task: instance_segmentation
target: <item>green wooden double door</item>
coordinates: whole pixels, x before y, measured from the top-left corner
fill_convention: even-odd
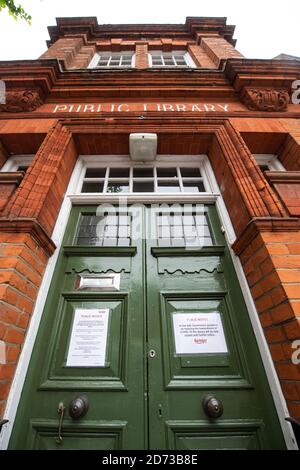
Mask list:
[[[143,207],[97,212],[94,206],[78,206],[73,208],[48,296],[21,398],[10,443],[10,449],[165,449],[283,449],[285,445],[274,404],[245,304],[214,206],[208,205],[196,211],[192,208],[183,214],[168,209]],[[88,411],[76,420],[70,416],[69,404],[75,398],[83,395],[88,403]],[[214,411],[224,410],[219,417],[210,416],[211,410],[204,408],[203,401],[207,396],[215,398]]]

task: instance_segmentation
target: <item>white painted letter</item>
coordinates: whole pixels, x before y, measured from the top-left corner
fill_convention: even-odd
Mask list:
[[[85,105],[84,107],[84,111],[82,112],[94,112],[94,105],[90,104],[89,105]]]
[[[292,103],[295,104],[300,104],[300,80],[295,80],[292,84],[292,89],[296,90],[292,93]]]
[[[119,106],[118,104],[117,110],[118,112],[122,112],[123,111],[128,112],[129,110],[129,105],[127,104],[120,104]],[[125,107],[124,108],[124,109],[121,108]]]
[[[214,105],[209,105],[205,104],[203,105],[206,111],[208,112],[210,111],[215,112],[216,110]]]
[[[163,111],[174,111],[173,105],[169,104],[163,104],[162,107],[163,107]]]
[[[176,107],[177,111],[186,111],[186,105],[182,104],[176,104]]]
[[[56,105],[53,111],[53,113],[61,112],[69,110],[68,109],[68,105]]]
[[[193,103],[191,110],[192,112],[197,111],[202,112],[202,110],[198,105],[194,104]]]
[[[226,112],[228,112],[229,108],[228,110],[229,107],[229,104],[223,104],[225,105],[220,104],[216,105]]]

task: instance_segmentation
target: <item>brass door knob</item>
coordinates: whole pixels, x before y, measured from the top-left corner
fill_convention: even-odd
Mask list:
[[[224,410],[223,405],[221,401],[215,397],[210,395],[208,395],[203,398],[202,404],[204,411],[208,417],[213,418],[218,418],[222,416]]]
[[[79,419],[84,416],[87,412],[89,407],[89,403],[88,399],[86,395],[80,395],[75,397],[71,400],[71,401],[69,405],[69,415],[74,419]]]

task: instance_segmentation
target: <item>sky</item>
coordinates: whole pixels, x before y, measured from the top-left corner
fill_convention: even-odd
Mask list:
[[[227,17],[227,24],[236,25],[234,36],[237,40],[237,48],[246,58],[255,58],[270,59],[282,53],[300,56],[300,0],[292,0],[279,1],[273,0],[211,0],[207,1],[195,0],[151,0],[150,2],[141,0],[112,0],[108,2],[103,0],[16,0],[17,5],[20,2],[33,19],[31,27],[23,21],[16,21],[3,11],[0,14],[0,60],[36,59],[47,49],[46,42],[48,38],[47,26],[56,24],[55,17],[82,16],[97,16],[99,24],[142,23],[169,23],[184,24],[186,16],[212,16]]]

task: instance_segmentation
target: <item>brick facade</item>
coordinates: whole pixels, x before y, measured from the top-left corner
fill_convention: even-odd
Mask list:
[[[286,401],[291,415],[300,419],[300,366],[291,362],[293,341],[300,338],[300,179],[300,107],[289,103],[286,108],[268,111],[249,109],[240,98],[246,86],[262,89],[262,94],[270,89],[290,91],[293,80],[300,76],[300,65],[294,61],[257,61],[244,59],[234,46],[233,29],[220,18],[206,24],[203,18],[188,18],[185,25],[98,25],[94,18],[74,19],[58,19],[58,26],[50,28],[49,50],[37,61],[27,62],[22,87],[37,91],[45,105],[32,111],[0,112],[0,166],[13,154],[35,154],[34,160],[24,177],[16,174],[0,178],[0,339],[5,342],[7,363],[0,365],[0,417],[3,416],[6,401],[46,266],[55,249],[51,236],[78,154],[128,154],[128,137],[131,132],[154,132],[158,134],[159,154],[208,154],[237,237],[233,247],[242,264],[270,350]],[[197,116],[191,112],[181,112],[180,108],[171,113],[146,112],[134,111],[134,102],[171,100],[178,103],[220,101],[232,104],[232,112],[203,113]],[[90,103],[102,95],[104,100],[130,102],[133,111],[116,114],[109,112],[97,115],[53,114],[47,108],[48,103]],[[135,53],[135,69],[126,75],[117,71],[106,71],[104,76],[92,74],[86,69],[97,50],[116,52],[130,50]],[[148,51],[153,50],[168,52],[182,49],[188,51],[197,68],[190,70],[161,71],[155,76],[149,68]],[[255,162],[254,153],[276,153],[287,171],[283,174],[263,173]],[[17,79],[22,62],[0,63],[0,71],[10,90],[18,90],[20,86]],[[57,58],[61,63],[62,70],[57,66]]]

